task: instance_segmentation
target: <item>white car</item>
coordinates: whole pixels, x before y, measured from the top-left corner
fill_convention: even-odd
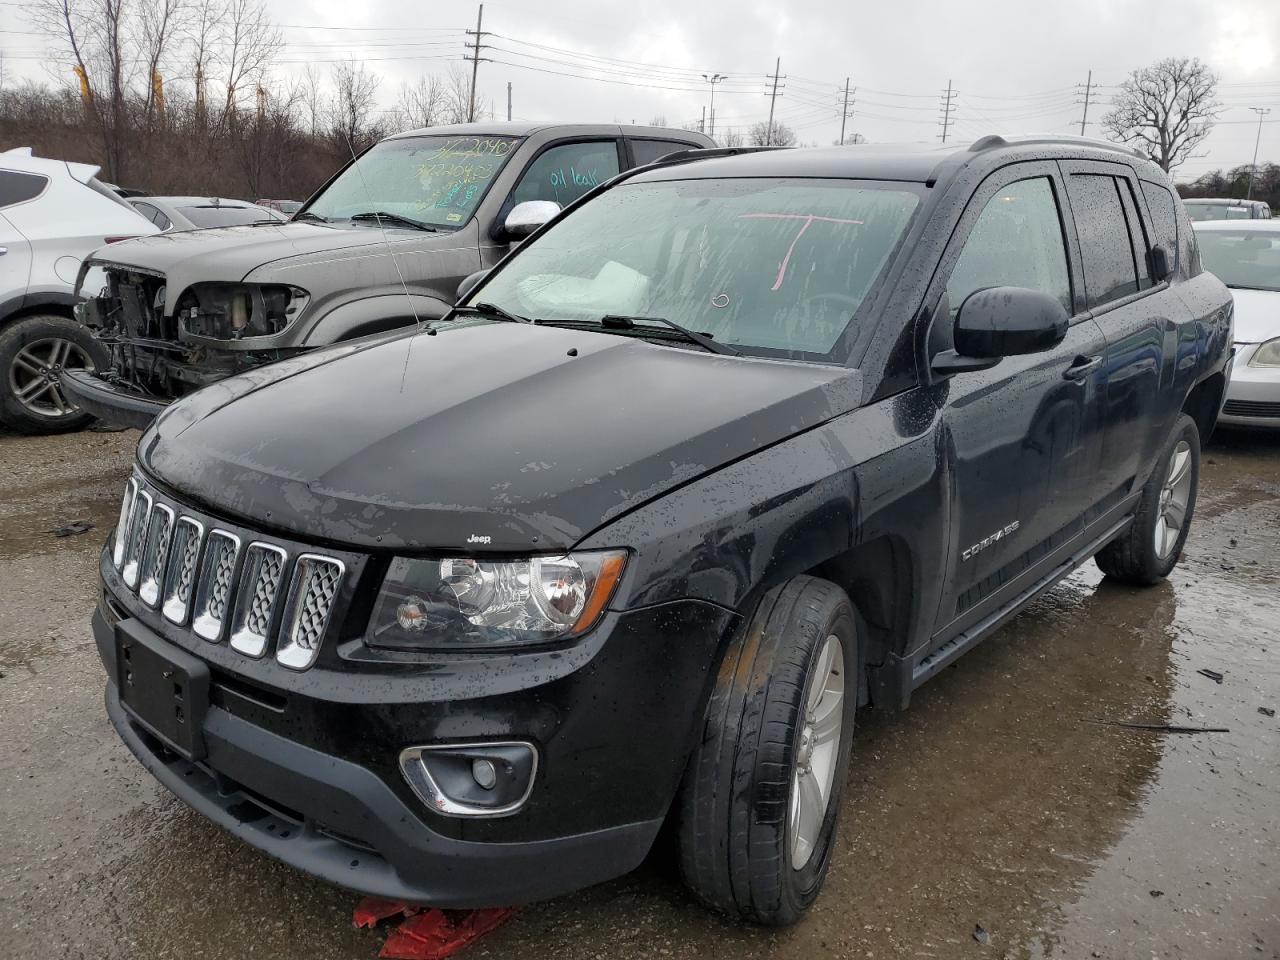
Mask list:
[[[1250,220],[1196,222],[1195,227],[1203,265],[1229,287],[1234,297],[1236,354],[1220,425],[1280,429],[1280,220]]]
[[[92,368],[102,359],[101,348],[72,317],[73,291],[82,260],[105,243],[157,233],[159,229],[96,179],[97,166],[34,157],[29,147],[0,152],[0,425],[23,433],[51,433],[81,428],[91,419],[66,399],[59,380],[62,369]]]

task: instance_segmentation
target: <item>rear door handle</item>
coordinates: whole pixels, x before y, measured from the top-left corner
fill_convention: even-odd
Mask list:
[[[0,257],[8,253],[7,247],[1,246],[0,247]]]
[[[1075,381],[1084,380],[1088,375],[1101,366],[1103,359],[1101,355],[1089,356],[1080,355],[1076,357],[1072,364],[1063,373],[1064,379]]]

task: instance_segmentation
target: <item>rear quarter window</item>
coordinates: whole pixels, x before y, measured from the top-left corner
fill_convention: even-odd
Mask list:
[[[1139,289],[1138,276],[1124,207],[1115,177],[1110,175],[1074,174],[1069,179],[1068,188],[1084,265],[1088,307],[1091,309],[1132,294]]]
[[[1176,204],[1172,193],[1166,186],[1143,180],[1141,185],[1150,213],[1154,235],[1153,239],[1154,243],[1164,248],[1170,259],[1170,266],[1176,270],[1180,259],[1180,252],[1178,246],[1178,234]]]
[[[694,148],[692,144],[667,140],[631,139],[631,145],[635,166],[641,166],[654,162],[670,154]]]
[[[41,175],[14,171],[0,170],[0,208],[8,207],[31,200],[40,195],[48,184],[48,179]]]

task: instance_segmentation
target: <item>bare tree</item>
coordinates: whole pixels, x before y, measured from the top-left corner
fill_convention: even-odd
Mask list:
[[[752,125],[748,133],[748,141],[754,145],[792,146],[797,143],[797,135],[791,128],[779,121],[775,120],[770,131],[769,121],[760,121]]]
[[[166,59],[170,53],[190,11],[185,0],[144,0],[139,7],[141,46],[147,69],[143,114],[143,123],[148,134],[154,129],[156,117],[163,121],[165,109],[164,75]]]
[[[304,69],[300,82],[299,101],[309,126],[309,132],[313,137],[319,134],[324,123],[325,103],[322,78],[316,65],[309,63]]]
[[[744,145],[744,136],[740,129],[734,128],[726,128],[720,137],[721,145],[725,147],[739,147]]]
[[[279,29],[270,21],[262,0],[226,0],[225,18],[219,51],[226,87],[226,94],[222,114],[222,124],[227,122],[243,100],[254,97],[268,66],[277,54],[283,43]]]
[[[441,122],[449,124],[466,123],[469,115],[471,77],[465,69],[456,64],[450,68],[449,74],[443,85],[444,91],[441,118]],[[491,99],[477,93],[475,108],[475,115],[479,117],[487,113],[492,113],[494,108]]]
[[[330,109],[330,128],[339,148],[358,153],[377,139],[379,135],[372,121],[380,78],[368,70],[363,63],[352,60],[335,64],[333,72],[334,97]]]
[[[1195,149],[1209,134],[1222,105],[1215,99],[1218,80],[1215,74],[1197,58],[1165,58],[1148,67],[1133,71],[1123,83],[1113,102],[1114,109],[1103,117],[1103,127],[1114,139],[1139,145],[1149,157],[1167,172],[1192,156]]]
[[[420,76],[413,84],[406,83],[402,85],[395,110],[396,122],[403,129],[414,129],[440,125],[445,111],[446,95],[445,83],[437,76],[431,75]]]

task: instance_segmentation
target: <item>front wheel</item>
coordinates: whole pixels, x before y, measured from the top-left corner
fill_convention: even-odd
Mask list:
[[[1200,442],[1198,429],[1193,419],[1183,413],[1179,418],[1152,475],[1144,487],[1133,522],[1125,532],[1102,549],[1094,558],[1105,576],[1124,582],[1140,585],[1151,585],[1167,577],[1179,560],[1188,535],[1197,497],[1200,460]]]
[[[63,371],[71,369],[95,370],[104,360],[103,351],[85,327],[65,317],[50,315],[38,315],[20,319],[0,329],[0,423],[18,432],[29,434],[59,433],[80,429],[93,420],[70,401],[63,391],[60,378]]]
[[[832,582],[799,576],[765,595],[755,614],[727,650],[706,712],[702,739],[691,757],[679,801],[679,839],[682,871],[689,887],[708,906],[734,917],[763,924],[784,925],[796,922],[816,899],[827,873],[849,760],[858,688],[857,620],[846,594]]]

